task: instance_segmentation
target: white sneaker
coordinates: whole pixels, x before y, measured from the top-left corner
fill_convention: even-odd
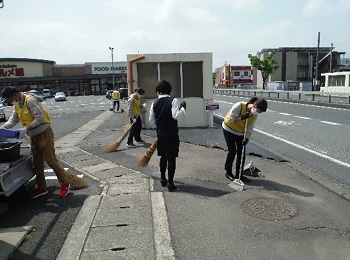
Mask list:
[[[132,144],[127,144],[126,147],[129,148],[134,148],[137,146],[135,144],[131,143]]]
[[[137,141],[135,142],[137,146],[142,146],[146,143],[143,141]]]

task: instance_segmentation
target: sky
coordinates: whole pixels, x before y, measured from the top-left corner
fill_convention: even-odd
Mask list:
[[[348,26],[350,9],[350,0],[127,0],[123,1],[117,0],[4,0],[4,8],[0,9],[0,58],[26,58],[52,60],[60,65],[69,64],[83,64],[87,62],[111,62],[110,46],[114,48],[113,55],[115,61],[126,61],[126,54],[181,53],[191,53],[210,52],[213,56],[213,69],[222,66],[226,60],[231,66],[250,65],[248,54],[255,54],[265,48],[294,47],[317,47],[318,33],[320,31],[320,47],[330,47],[333,42],[336,51],[346,52],[345,57],[350,57],[350,35]]]

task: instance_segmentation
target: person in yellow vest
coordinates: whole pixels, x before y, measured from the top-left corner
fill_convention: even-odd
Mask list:
[[[112,94],[113,104],[113,112],[115,112],[115,108],[117,105],[117,112],[119,112],[120,102],[120,94],[118,89],[115,89]]]
[[[142,130],[141,114],[142,108],[146,105],[142,104],[142,97],[143,97],[145,93],[143,89],[140,88],[135,90],[134,94],[131,95],[128,100],[128,115],[130,119],[130,123],[132,124],[130,132],[128,137],[127,144],[127,148],[133,148],[137,146],[138,145],[144,145],[145,142],[141,139],[141,128]],[[136,146],[133,141],[135,138]]]
[[[228,152],[227,157],[225,162],[226,178],[232,181],[239,177],[242,156],[243,146],[246,146],[253,131],[256,120],[258,115],[263,112],[266,112],[267,108],[267,101],[264,99],[259,100],[257,97],[253,97],[249,102],[239,102],[235,103],[226,115],[222,124],[224,137],[228,148]],[[233,176],[232,169],[234,160],[237,154],[236,163],[236,172]],[[244,182],[248,182],[251,180],[244,176],[241,176],[241,180]],[[246,130],[245,127],[246,120],[248,120],[248,125]],[[243,156],[243,166],[245,162],[245,153]],[[246,131],[246,136],[244,140],[244,137],[245,129]]]
[[[7,122],[1,127],[5,129],[14,127],[19,122],[21,122],[24,128],[19,129],[19,137],[20,139],[27,135],[30,137],[30,145],[33,158],[33,164],[36,176],[37,189],[33,193],[28,195],[31,198],[36,198],[48,194],[44,172],[44,160],[54,171],[60,184],[60,190],[59,197],[63,198],[67,196],[70,190],[70,184],[65,181],[65,170],[59,164],[55,154],[54,141],[54,134],[50,124],[50,116],[42,105],[38,101],[35,97],[21,92],[17,89],[12,87],[7,87],[2,90],[1,95],[8,103],[13,104],[13,111],[11,116]]]

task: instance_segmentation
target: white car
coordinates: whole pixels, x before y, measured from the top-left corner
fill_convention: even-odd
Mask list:
[[[54,97],[55,101],[65,101],[67,100],[65,94],[62,92],[57,92]]]

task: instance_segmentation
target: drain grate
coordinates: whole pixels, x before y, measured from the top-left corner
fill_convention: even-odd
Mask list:
[[[298,213],[297,208],[293,205],[279,199],[271,198],[253,198],[255,199],[250,199],[246,201],[241,204],[241,210],[251,216],[258,218],[269,220],[278,220],[289,219],[293,217]]]

